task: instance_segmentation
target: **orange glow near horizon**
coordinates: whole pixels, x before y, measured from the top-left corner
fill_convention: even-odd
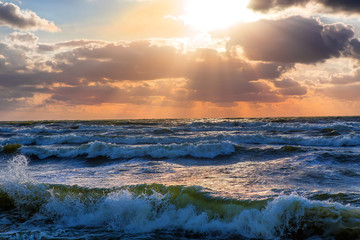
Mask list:
[[[307,9],[313,4],[301,4],[297,2],[246,0],[127,0],[101,1],[87,0],[70,7],[65,3],[59,1],[63,11],[73,9],[74,16],[60,14],[47,4],[53,17],[45,19],[33,13],[39,21],[31,29],[28,25],[18,26],[9,19],[9,23],[1,22],[0,57],[0,88],[4,94],[0,97],[0,120],[32,120],[162,118],[204,118],[360,115],[360,74],[359,57],[360,47],[359,30],[360,22],[348,16],[355,13],[351,9],[332,6],[338,15],[331,17],[329,7],[322,3],[316,5],[318,9]],[[61,31],[54,34],[51,27],[61,23]],[[30,3],[17,6],[26,13]]]
[[[231,107],[223,107],[213,103],[205,102],[195,102],[191,105],[185,106],[160,105],[162,104],[155,105],[113,104],[108,103],[99,105],[89,106],[80,105],[74,106],[52,105],[48,105],[43,108],[39,108],[35,111],[29,112],[25,111],[11,112],[2,112],[0,121],[16,120],[20,121],[27,120],[86,120],[109,119],[155,119],[178,118],[246,118],[269,117],[290,117],[313,116],[345,116],[360,115],[360,104],[356,103],[317,97],[312,98],[296,99],[289,99],[284,102],[278,103],[263,103],[237,102],[235,106]]]

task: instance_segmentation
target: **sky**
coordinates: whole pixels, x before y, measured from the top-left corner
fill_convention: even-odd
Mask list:
[[[138,0],[15,0],[0,2],[0,120],[48,120],[156,118],[272,117],[301,116],[341,116],[360,115],[360,1],[356,0]]]

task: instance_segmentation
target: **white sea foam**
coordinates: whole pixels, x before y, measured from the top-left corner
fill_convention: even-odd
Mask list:
[[[167,145],[163,144],[149,145],[119,145],[97,141],[75,147],[71,147],[27,146],[20,147],[20,152],[23,154],[36,156],[41,159],[50,157],[73,158],[83,155],[85,155],[90,158],[101,157],[107,157],[111,159],[126,158],[143,157],[147,156],[155,158],[170,158],[188,156],[203,158],[214,158],[221,155],[229,155],[235,152],[235,146],[229,142],[213,143],[182,144],[171,144]]]
[[[58,129],[50,128],[42,125],[40,126],[22,127],[23,128],[16,129],[15,132],[20,133],[38,133],[36,134],[43,133],[62,133],[66,131],[66,129]]]
[[[110,135],[101,135],[82,133],[76,133],[45,135],[40,136],[29,134],[20,135],[4,138],[0,138],[0,145],[12,144],[15,143],[25,145],[43,145],[66,144],[83,144],[98,141],[106,143],[119,144],[192,144],[200,142],[210,142],[215,141],[226,142],[230,142],[233,144],[265,144],[288,145],[343,147],[350,146],[358,146],[360,143],[360,135],[355,133],[350,133],[345,135],[331,136],[314,135],[314,136],[299,134],[268,134],[265,132],[258,131],[253,133],[239,132],[234,131],[222,132],[201,132],[184,135],[170,135],[163,136],[149,134],[137,135]]]
[[[232,235],[237,234],[249,238],[265,239],[286,238],[297,232],[302,231],[310,237],[313,233],[322,234],[318,237],[330,238],[343,231],[360,232],[360,208],[342,204],[323,201],[313,201],[297,195],[281,196],[270,201],[262,207],[249,203],[244,204],[207,198],[205,205],[202,193],[198,192],[189,197],[184,189],[178,193],[177,189],[172,196],[170,189],[168,194],[161,194],[151,187],[153,194],[136,194],[130,188],[121,190],[110,190],[106,193],[98,189],[84,189],[89,193],[88,197],[77,187],[59,186],[57,191],[54,187],[34,182],[27,171],[28,159],[22,155],[17,155],[9,160],[8,167],[1,172],[1,190],[6,192],[14,201],[18,212],[29,219],[24,223],[17,223],[16,227],[21,225],[22,229],[33,229],[34,225],[52,226],[54,234],[58,234],[59,229],[85,228],[130,233],[143,233],[164,230],[171,232],[173,230],[181,230],[204,234]],[[95,142],[87,145],[96,148],[104,148],[104,143]],[[101,195],[95,199],[91,198],[93,193]],[[28,236],[40,236],[41,234],[37,232]],[[15,233],[20,230],[14,229],[10,234]],[[8,224],[5,219],[3,224]],[[46,236],[51,238],[51,234]]]
[[[18,210],[19,214],[24,215],[29,215],[29,210],[34,208],[34,206],[41,205],[45,201],[44,197],[46,196],[46,186],[37,184],[37,183],[28,172],[28,159],[22,155],[18,155],[11,158],[8,162],[7,168],[0,172],[0,184],[1,190],[6,192],[9,197],[14,200],[14,203]]]
[[[33,180],[29,175],[27,171],[28,161],[27,157],[23,155],[16,155],[8,160],[7,166],[6,168],[1,170],[0,173],[0,183],[11,184],[15,183],[20,184],[29,183],[27,182],[32,182]]]
[[[199,233],[208,233],[217,232],[223,234],[238,234],[250,238],[272,239],[285,236],[300,230],[311,231],[317,228],[322,230],[324,236],[330,236],[340,230],[348,228],[359,229],[360,209],[339,204],[309,200],[305,198],[294,195],[280,197],[272,201],[263,209],[244,209],[230,219],[223,219],[219,217],[211,217],[207,211],[200,211],[192,203],[180,208],[173,204],[167,202],[166,196],[156,193],[150,196],[135,196],[127,191],[117,191],[108,195],[100,202],[89,206],[78,199],[70,199],[60,200],[54,195],[49,202],[43,206],[41,213],[47,217],[56,221],[67,227],[105,227],[111,231],[124,231],[130,233],[150,232],[160,230],[182,229]],[[225,211],[231,211],[235,206],[230,207]]]

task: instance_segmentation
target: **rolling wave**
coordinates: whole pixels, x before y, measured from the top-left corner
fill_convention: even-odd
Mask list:
[[[99,228],[108,231],[128,233],[143,233],[159,231],[187,231],[204,235],[228,236],[235,235],[250,238],[272,239],[277,238],[290,238],[301,239],[315,235],[326,238],[331,237],[353,239],[360,235],[360,208],[353,207],[331,202],[310,200],[296,195],[290,195],[261,201],[226,199],[214,197],[199,187],[167,186],[157,184],[147,185],[126,186],[113,189],[91,189],[74,186],[37,184],[24,184],[22,185],[12,186],[15,190],[7,186],[2,188],[0,192],[0,209],[12,212],[6,217],[10,225],[13,221],[22,222],[26,224],[43,223],[52,224],[54,228],[80,228],[89,230]],[[3,237],[10,233],[0,232]]]
[[[11,238],[26,236],[37,233],[24,231],[29,226],[49,226],[52,230],[47,237],[60,231],[69,234],[82,232],[85,236],[90,236],[95,232],[111,233],[118,237],[124,234],[139,234],[165,232],[176,239],[176,234],[189,232],[193,234],[200,234],[201,238],[225,238],[229,237],[267,239],[281,238],[288,239],[302,239],[315,236],[322,238],[355,239],[360,235],[360,208],[330,201],[333,199],[346,198],[346,194],[328,195],[315,195],[313,200],[294,194],[280,196],[263,200],[222,198],[214,196],[208,190],[194,186],[167,186],[160,184],[144,184],[111,188],[87,188],[76,186],[44,184],[36,183],[26,174],[27,159],[20,155],[10,160],[8,172],[1,182],[0,189],[0,237]],[[41,233],[47,233],[42,228]]]
[[[180,144],[171,144],[167,145],[163,144],[149,145],[120,145],[96,141],[78,146],[72,147],[61,146],[57,147],[35,146],[24,146],[20,148],[20,152],[23,154],[37,157],[43,159],[50,157],[69,158],[75,158],[79,156],[85,156],[89,158],[104,157],[112,159],[119,159],[123,158],[127,159],[137,157],[168,158],[182,157],[189,156],[199,158],[214,158],[218,156],[229,155],[235,152],[235,149],[234,145],[228,142],[214,143]]]
[[[116,135],[77,134],[76,133],[47,135],[40,136],[34,135],[19,135],[8,137],[0,137],[0,145],[13,144],[15,143],[23,145],[45,145],[68,144],[83,144],[98,141],[116,144],[159,144],[176,144],[195,143],[209,141],[231,142],[234,144],[260,144],[264,145],[268,144],[285,145],[293,145],[329,147],[345,147],[358,146],[360,143],[360,134],[334,135],[329,136],[325,134],[333,133],[330,131],[323,135],[318,135],[312,136],[295,134],[289,135],[282,133],[270,134],[262,132],[254,133],[233,132],[217,132],[182,135],[169,135],[165,132],[165,136],[146,134],[140,136],[126,135],[125,133]]]

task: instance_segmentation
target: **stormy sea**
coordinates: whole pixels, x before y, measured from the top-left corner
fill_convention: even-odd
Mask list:
[[[313,239],[360,239],[360,117],[321,117],[317,118],[191,119],[70,121],[0,122],[0,239]]]

